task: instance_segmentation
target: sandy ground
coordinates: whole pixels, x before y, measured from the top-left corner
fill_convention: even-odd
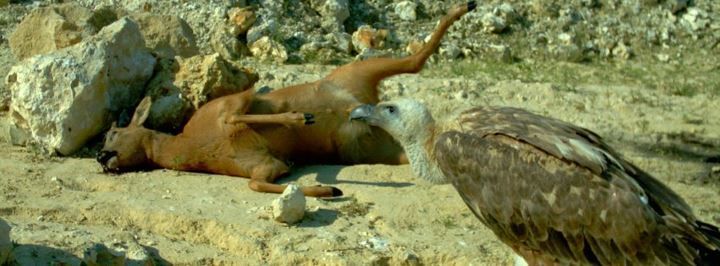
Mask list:
[[[13,226],[12,237],[17,244],[14,254],[20,264],[59,261],[78,266],[84,249],[92,243],[103,243],[120,249],[136,242],[152,252],[155,262],[162,263],[202,265],[212,264],[349,265],[367,264],[486,265],[512,264],[512,253],[470,213],[450,185],[434,186],[413,178],[409,166],[358,165],[354,166],[315,166],[297,167],[281,183],[296,182],[302,185],[324,184],[337,186],[345,192],[345,197],[329,200],[308,199],[309,213],[300,224],[289,227],[270,220],[270,203],[278,195],[255,193],[248,189],[246,179],[223,176],[160,170],[119,175],[105,175],[93,158],[47,158],[32,154],[24,148],[0,144],[0,215]],[[387,98],[411,96],[430,102],[438,120],[443,121],[459,110],[475,105],[485,104],[517,106],[566,120],[595,130],[630,160],[668,184],[687,200],[701,219],[717,225],[720,220],[720,195],[717,181],[706,178],[711,165],[702,162],[703,157],[718,151],[720,137],[719,98],[713,95],[675,96],[637,86],[565,85],[514,81],[484,82],[481,77],[440,79],[423,76],[404,75],[385,82],[383,86]],[[294,66],[271,70],[278,73],[269,83],[275,86],[312,79],[330,68]],[[304,70],[302,74],[283,75],[298,70]]]

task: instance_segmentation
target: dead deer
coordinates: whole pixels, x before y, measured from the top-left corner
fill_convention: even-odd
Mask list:
[[[128,171],[140,167],[160,167],[188,171],[208,172],[250,178],[249,186],[253,191],[279,193],[286,189],[284,185],[273,184],[275,179],[288,172],[288,165],[284,162],[353,164],[362,163],[406,164],[408,161],[402,148],[391,136],[381,129],[349,119],[349,111],[363,104],[375,104],[379,102],[378,84],[385,78],[404,73],[416,73],[420,71],[429,57],[436,51],[442,38],[450,26],[463,15],[476,7],[475,1],[452,7],[442,19],[428,42],[415,54],[401,58],[376,58],[352,62],[337,68],[321,80],[275,90],[266,94],[257,94],[250,90],[215,99],[200,107],[187,123],[180,134],[174,136],[147,129],[142,126],[148,114],[151,103],[149,98],[144,99],[138,107],[129,126],[124,128],[112,127],[106,135],[105,143],[97,158],[105,171],[114,172]],[[327,186],[302,187],[304,195],[322,197],[343,195],[339,189]],[[319,123],[310,126],[315,120]]]

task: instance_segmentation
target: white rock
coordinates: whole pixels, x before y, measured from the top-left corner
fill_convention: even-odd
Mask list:
[[[667,54],[661,53],[655,55],[657,59],[661,62],[669,62],[670,58],[671,57]]]
[[[132,105],[138,102],[142,95],[145,84],[152,74],[156,59],[148,51],[137,24],[126,17],[102,29],[98,34],[79,44],[49,54],[32,57],[13,67],[5,79],[7,88],[11,91],[12,100],[10,110],[12,121],[15,125],[29,133],[31,140],[49,152],[56,151],[64,155],[69,155],[84,145],[86,141],[98,134],[111,123],[111,114],[118,115],[122,110],[132,109]]]
[[[311,4],[312,8],[319,12],[323,19],[321,23],[323,28],[327,29],[331,31],[340,31],[344,30],[343,22],[350,17],[349,0],[311,0]]]
[[[416,8],[417,10],[417,5],[415,2],[411,1],[405,1],[401,2],[396,5],[394,10],[396,14],[400,19],[408,21],[414,21],[417,19]]]
[[[276,20],[272,18],[262,17],[259,21],[255,23],[255,26],[251,27],[248,31],[246,36],[247,42],[250,45],[257,41],[265,36],[271,36],[275,34],[278,30],[279,26]]]
[[[253,55],[261,60],[268,60],[275,61],[279,63],[285,62],[288,58],[287,52],[284,46],[278,42],[274,41],[267,36],[265,36],[254,42],[250,47],[250,51]]]
[[[350,34],[343,32],[334,32],[326,35],[325,38],[329,41],[332,48],[345,53],[351,53],[353,49],[352,38]]]
[[[483,31],[487,33],[500,33],[505,30],[506,26],[506,23],[504,19],[491,13],[486,13],[481,19],[481,20],[483,27]]]
[[[0,265],[5,265],[5,263],[8,259],[13,247],[13,245],[10,238],[10,234],[11,228],[7,222],[0,218]]]
[[[507,63],[511,63],[513,60],[512,52],[509,46],[505,45],[492,45],[492,44],[488,47],[490,47],[495,59],[501,62]]]
[[[613,47],[612,53],[614,57],[625,60],[629,59],[632,55],[632,49],[621,42],[614,48]]]
[[[290,183],[279,198],[275,199],[272,204],[273,212],[273,217],[276,221],[289,224],[293,224],[300,221],[304,217],[306,202],[305,196],[298,186]]]
[[[560,43],[563,45],[570,45],[574,43],[574,39],[573,36],[567,33],[560,33],[557,38],[558,38],[559,43]]]
[[[452,43],[448,43],[440,47],[439,52],[442,57],[450,60],[455,59],[459,57],[462,51],[461,50],[456,44]]]

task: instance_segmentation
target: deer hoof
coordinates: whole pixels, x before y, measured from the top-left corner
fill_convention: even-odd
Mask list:
[[[332,197],[336,197],[343,196],[343,192],[339,189],[334,187],[331,187],[332,193]]]
[[[314,116],[313,114],[308,113],[304,113],[304,120],[305,125],[310,125],[315,123]]]
[[[469,1],[467,4],[468,12],[474,10],[477,6],[477,5],[476,1]]]

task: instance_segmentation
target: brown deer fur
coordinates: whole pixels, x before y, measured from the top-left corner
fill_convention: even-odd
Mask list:
[[[174,136],[144,128],[142,124],[147,117],[151,103],[149,98],[144,99],[138,107],[129,126],[124,128],[112,127],[107,134],[104,147],[98,156],[98,160],[106,171],[120,172],[140,167],[158,167],[189,171],[206,172],[251,178],[248,186],[255,191],[280,193],[285,189],[284,185],[273,184],[274,180],[288,171],[286,160],[304,163],[336,163],[345,164],[368,163],[403,164],[408,162],[401,147],[384,130],[354,121],[349,121],[348,112],[360,104],[375,104],[379,102],[378,87],[380,81],[393,75],[419,72],[428,58],[438,47],[441,39],[451,25],[463,15],[475,7],[474,1],[452,8],[441,20],[430,40],[418,53],[402,58],[374,58],[363,61],[355,61],[339,67],[321,80],[279,89],[266,94],[257,94],[250,90],[214,99],[198,109],[178,135]],[[302,187],[305,195],[321,197],[342,195],[339,189],[326,186]],[[316,125],[306,125],[316,121]]]

